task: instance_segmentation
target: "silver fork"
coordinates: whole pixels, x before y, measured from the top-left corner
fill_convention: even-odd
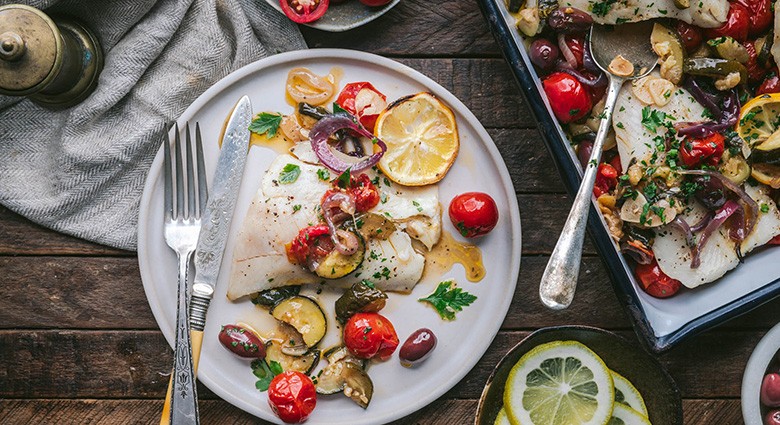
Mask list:
[[[164,187],[165,209],[164,234],[166,242],[177,254],[179,264],[177,317],[171,399],[171,424],[199,424],[199,419],[189,326],[188,309],[189,293],[187,283],[187,278],[190,261],[195,250],[201,225],[201,212],[205,207],[207,193],[200,128],[196,123],[197,181],[193,164],[193,152],[188,123],[186,129],[186,167],[182,166],[182,150],[178,125],[175,125],[175,148],[173,153],[175,160],[175,191],[173,184],[173,175],[170,144],[164,141]],[[187,195],[185,205],[185,182]]]

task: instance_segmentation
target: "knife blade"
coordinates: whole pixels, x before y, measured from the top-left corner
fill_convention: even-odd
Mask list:
[[[207,202],[206,209],[201,221],[202,225],[195,254],[195,273],[190,308],[190,328],[194,331],[200,331],[204,329],[207,310],[214,292],[222,261],[231,221],[235,207],[246,161],[250,138],[249,126],[252,118],[252,107],[248,96],[243,96],[238,102],[232,112],[224,133],[221,151]]]

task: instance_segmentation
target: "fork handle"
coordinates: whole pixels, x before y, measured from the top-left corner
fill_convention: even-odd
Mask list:
[[[192,343],[189,331],[187,273],[193,252],[189,251],[184,255],[179,255],[179,272],[178,295],[176,337],[174,353],[174,370],[172,376],[171,407],[171,425],[199,424],[199,419],[193,362]]]
[[[203,338],[203,331],[190,330],[192,344],[193,362],[193,367],[195,375],[197,374]],[[171,374],[168,385],[163,410],[161,416],[160,425],[169,425],[171,420],[170,417],[171,412],[170,409],[172,386],[172,382],[173,374]]]

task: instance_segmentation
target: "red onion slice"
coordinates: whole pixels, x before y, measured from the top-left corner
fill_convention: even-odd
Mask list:
[[[351,255],[355,253],[359,246],[359,241],[354,233],[341,229],[337,229],[336,224],[355,214],[355,201],[352,195],[348,193],[339,191],[331,191],[326,194],[321,203],[323,217],[329,228],[331,237],[337,251],[344,255]]]
[[[720,173],[709,170],[682,170],[678,173],[685,175],[696,175],[707,176],[718,179],[723,185],[725,187],[737,195],[747,208],[746,207],[746,212],[748,212],[745,222],[745,235],[749,235],[753,230],[757,221],[759,209],[757,202],[744,191],[741,187],[730,180]]]
[[[578,63],[576,58],[574,54],[566,42],[564,34],[558,34],[557,40],[559,48],[561,52],[569,66],[573,69],[577,68]]]
[[[370,132],[363,127],[350,116],[346,114],[337,113],[325,117],[318,121],[311,130],[309,134],[313,150],[323,165],[338,173],[342,173],[349,169],[351,174],[358,173],[370,168],[378,163],[387,148],[386,144],[377,138]],[[328,143],[329,137],[337,131],[344,129],[348,129],[357,133],[362,136],[375,140],[375,144],[382,150],[356,163],[349,163],[337,157],[333,152]]]
[[[737,203],[729,199],[715,214],[703,231],[697,244],[693,247],[692,252],[691,268],[698,268],[701,262],[700,255],[707,241],[710,237],[733,213],[741,208]]]

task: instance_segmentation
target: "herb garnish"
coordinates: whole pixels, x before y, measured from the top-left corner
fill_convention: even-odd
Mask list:
[[[301,170],[299,166],[295,164],[291,164],[287,163],[284,167],[279,177],[279,184],[290,184],[295,182],[298,178],[301,172]]]
[[[279,363],[273,360],[268,363],[263,359],[257,359],[252,361],[251,366],[253,373],[258,379],[255,385],[258,390],[262,392],[267,391],[273,378],[277,375],[282,373],[283,369]]]
[[[463,310],[463,308],[473,303],[478,297],[464,291],[460,288],[455,288],[453,280],[448,280],[440,283],[433,294],[427,297],[418,299],[418,301],[430,303],[436,310],[442,319],[447,320],[454,320],[457,312]]]
[[[276,114],[263,112],[258,115],[251,123],[248,128],[252,132],[261,135],[265,134],[269,139],[275,136],[279,128],[283,116],[280,114]]]

